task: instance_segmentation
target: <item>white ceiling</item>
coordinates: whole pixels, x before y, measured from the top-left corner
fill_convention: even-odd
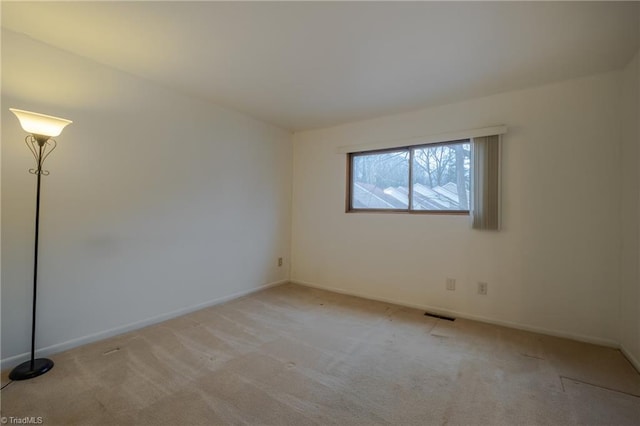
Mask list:
[[[288,129],[297,130],[316,128],[552,82],[622,68],[639,48],[640,7],[638,2],[449,3],[427,2],[149,2],[2,2],[2,27],[158,83],[243,112]]]

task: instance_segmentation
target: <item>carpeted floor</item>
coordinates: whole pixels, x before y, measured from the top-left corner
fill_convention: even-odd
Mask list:
[[[618,350],[459,319],[453,322],[424,316],[422,311],[287,284],[143,329],[53,356],[54,370],[33,380],[10,383],[1,393],[1,415],[6,418],[41,417],[44,425],[94,424],[99,425],[211,425],[222,424],[295,425],[331,424],[338,425],[507,425],[640,424],[640,376]],[[2,384],[7,384],[7,372],[2,373]]]

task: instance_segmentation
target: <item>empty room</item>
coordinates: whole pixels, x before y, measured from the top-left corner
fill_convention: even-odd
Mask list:
[[[37,2],[0,1],[1,139],[1,368],[0,417],[2,424],[103,425],[640,425],[640,2],[250,2],[116,1]]]

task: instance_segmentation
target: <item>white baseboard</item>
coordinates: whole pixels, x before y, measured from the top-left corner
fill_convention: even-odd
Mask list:
[[[378,297],[333,287],[323,286],[303,281],[291,279],[290,282],[304,286],[362,298],[387,303],[428,311],[436,314],[472,320],[527,331],[558,337],[620,349],[620,344],[616,341],[585,335],[543,328],[515,322],[508,321],[461,312],[428,305],[410,303],[404,301]]]
[[[101,340],[164,321],[212,306],[216,305],[276,286],[289,282],[289,280],[282,280],[234,293],[205,302],[179,309],[125,325],[59,343],[35,350],[37,357],[45,357],[86,344]],[[30,356],[30,351],[0,360],[0,369],[3,370],[14,367],[22,362],[29,360]]]
[[[623,354],[640,374],[640,362],[637,358],[632,355],[630,351],[628,351],[624,345],[620,345],[620,350]]]

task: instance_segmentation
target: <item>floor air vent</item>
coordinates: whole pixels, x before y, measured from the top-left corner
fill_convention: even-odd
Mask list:
[[[425,316],[433,317],[439,319],[450,321],[455,321],[455,318],[441,315],[436,314],[427,312],[425,312]]]

